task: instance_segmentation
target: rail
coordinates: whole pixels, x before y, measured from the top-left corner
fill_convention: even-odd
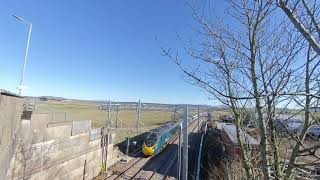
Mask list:
[[[171,157],[167,159],[172,159],[169,161],[164,161],[158,164],[158,166],[152,172],[148,173],[144,172],[144,168],[150,166],[151,163],[155,163],[152,161],[161,157],[154,158],[156,157],[152,157],[144,158],[141,156],[137,157],[139,158],[134,159],[126,165],[127,166],[119,171],[117,171],[113,172],[107,179],[112,179],[131,178],[135,178],[139,177],[143,174],[144,178],[149,179],[155,178],[157,172],[161,170],[162,170],[167,173],[167,172],[171,169],[167,167],[172,167],[177,158],[173,158],[177,156],[177,152],[173,151],[171,153],[171,150],[166,156]],[[178,143],[175,141],[177,141],[179,137],[175,136],[170,142],[169,144],[174,143]],[[192,132],[193,131],[198,127],[195,125],[189,128]],[[131,154],[136,154],[141,153],[141,152],[140,148]],[[188,123],[194,123],[197,118],[193,117],[191,121]],[[137,169],[135,170],[132,169]]]

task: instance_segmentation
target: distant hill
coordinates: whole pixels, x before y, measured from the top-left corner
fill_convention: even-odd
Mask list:
[[[70,99],[62,97],[48,96],[38,96],[40,97],[25,96],[25,98],[32,102],[36,100],[37,101],[55,101],[74,102],[94,103],[95,103],[101,106],[102,106],[103,109],[108,106],[109,102],[110,101],[104,100],[88,100]],[[201,109],[227,109],[227,107],[217,106],[213,106],[201,104],[176,104],[162,103],[142,102],[141,101],[141,106],[147,107],[165,107],[170,108],[179,107],[183,107],[187,106],[191,109],[195,109],[199,107]],[[113,105],[125,105],[135,107],[133,106],[138,106],[138,102],[123,101],[121,102],[111,101],[112,106]]]

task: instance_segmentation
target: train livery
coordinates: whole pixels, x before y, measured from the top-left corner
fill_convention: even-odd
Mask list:
[[[174,137],[178,132],[179,130],[179,123],[171,123],[162,126],[151,131],[149,133],[146,137],[143,144],[142,151],[143,149],[143,154],[147,156],[153,156],[159,154],[167,145]]]

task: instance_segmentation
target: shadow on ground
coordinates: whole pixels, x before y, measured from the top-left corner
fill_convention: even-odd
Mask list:
[[[142,169],[146,171],[151,171],[155,172],[159,174],[165,175],[176,176],[176,171],[173,171],[173,168],[176,167],[175,165],[177,161],[177,155],[178,145],[174,144],[170,144],[166,146],[166,148],[162,150],[159,154],[153,157],[149,161],[145,167]]]
[[[164,176],[173,177],[177,178],[178,176],[177,171],[178,173],[178,167],[177,163],[178,159],[178,145],[176,144],[168,144],[165,149],[151,159],[149,164],[143,168],[146,171],[151,171],[155,172]],[[188,145],[189,143],[188,150],[188,165],[189,163],[188,171],[189,179],[194,179],[195,177],[197,161],[198,155],[199,145],[201,137],[201,133],[197,133],[193,132],[189,134]]]
[[[223,143],[221,141],[221,134],[220,130],[210,127],[204,137],[204,140],[203,145],[204,143],[203,151],[202,162],[202,166],[200,174],[200,179],[221,179],[224,175],[225,173],[222,159],[224,159],[226,155],[225,155],[223,147]]]

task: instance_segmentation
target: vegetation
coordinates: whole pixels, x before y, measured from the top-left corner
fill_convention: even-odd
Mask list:
[[[320,155],[316,153],[319,145],[309,146],[306,137],[309,127],[315,124],[319,124],[317,114],[319,104],[320,80],[320,27],[319,23],[320,17],[320,2],[315,0],[227,0],[224,16],[220,19],[216,18],[210,10],[206,13],[203,8],[195,5],[189,5],[193,15],[196,25],[195,29],[196,35],[191,44],[184,48],[188,56],[172,51],[171,48],[163,47],[161,52],[175,63],[188,78],[191,83],[204,89],[223,104],[229,107],[234,118],[237,130],[237,139],[240,147],[241,163],[243,178],[250,179],[269,179],[316,178],[315,167],[320,165]],[[240,129],[246,130],[246,124],[249,118],[254,119],[258,127],[260,142],[259,150],[256,158],[252,157],[250,149],[240,136]],[[304,125],[298,133],[293,133],[287,129],[285,138],[280,138],[274,123],[279,116],[288,114],[287,119],[294,115],[302,115]],[[283,151],[281,144],[290,142],[285,151],[289,153],[284,157],[279,153]],[[302,156],[313,157],[313,162],[300,162]],[[259,158],[259,168],[257,168],[257,157]]]
[[[54,123],[63,122],[83,120],[92,120],[92,127],[101,127],[105,126],[108,119],[108,111],[99,109],[99,103],[80,101],[59,101],[51,100],[49,101],[38,101],[36,104],[36,109],[35,113],[47,113],[49,116],[49,122]],[[137,117],[137,112],[133,110],[120,110],[118,115],[119,119],[119,129],[114,128],[116,121],[116,112],[114,111],[111,112],[112,126],[114,129],[112,130],[116,132],[116,143],[119,143],[124,140],[128,137],[131,138],[162,125],[164,123],[174,121],[174,117],[176,120],[181,120],[183,112],[179,110],[174,116],[174,112],[164,111],[141,111],[141,127],[138,133],[136,129]],[[195,110],[190,110],[189,115],[195,114],[198,112]]]
[[[74,101],[67,102],[65,101],[46,101],[44,102],[37,102],[36,109],[36,113],[48,113],[50,118],[51,122],[63,122],[75,120],[91,120],[93,127],[100,127],[104,126],[108,118],[108,112],[104,110],[99,110],[99,104],[95,103],[80,102]],[[171,121],[173,118],[173,112],[153,111],[149,111],[143,112],[142,110],[141,117],[141,123],[145,126],[151,126],[163,124],[164,121]],[[121,123],[121,127],[135,128],[136,125],[137,115],[136,111],[126,110],[119,110],[119,118]],[[116,112],[112,111],[111,116],[113,123],[115,123],[116,116]]]

